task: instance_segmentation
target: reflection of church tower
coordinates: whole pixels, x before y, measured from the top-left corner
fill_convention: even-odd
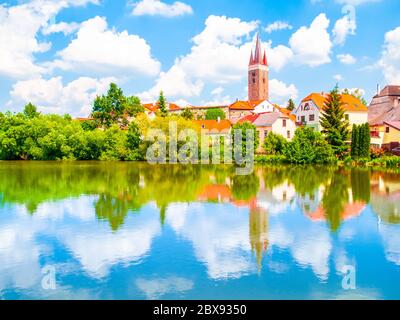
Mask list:
[[[269,69],[265,49],[262,53],[261,43],[258,33],[257,35],[256,45],[254,55],[252,50],[251,54],[248,69],[248,97],[249,101],[269,100]]]
[[[268,244],[268,214],[266,211],[259,208],[251,208],[249,216],[249,228],[250,242],[252,251],[255,251],[258,266],[261,271],[261,264],[263,253],[267,250]]]

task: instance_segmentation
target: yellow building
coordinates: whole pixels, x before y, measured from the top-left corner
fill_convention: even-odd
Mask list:
[[[390,150],[399,146],[400,142],[400,121],[387,121],[381,125],[377,125],[371,126],[371,143],[373,146]]]

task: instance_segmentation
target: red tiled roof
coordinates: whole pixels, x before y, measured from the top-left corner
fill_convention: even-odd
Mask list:
[[[156,112],[159,108],[159,103],[157,102],[155,103],[149,103],[143,104],[144,108],[148,109],[150,111]],[[182,109],[177,105],[173,103],[166,103],[167,107],[168,107],[169,111],[177,111]]]
[[[219,120],[221,121],[215,120],[194,120],[194,124],[195,123],[199,125],[201,129],[206,129],[204,130],[219,132],[224,131],[228,131],[231,127],[231,122],[228,120]]]
[[[255,110],[253,109],[265,100],[256,100],[254,101],[237,101],[230,105],[229,108],[229,109],[234,110]]]
[[[342,94],[341,97],[341,101],[342,99],[343,106],[342,106],[345,111],[353,111],[368,112],[368,108],[357,98],[352,95],[348,94]],[[329,94],[325,93],[312,93],[305,98],[301,101],[303,102],[312,100],[315,104],[321,110],[325,108],[325,101]]]

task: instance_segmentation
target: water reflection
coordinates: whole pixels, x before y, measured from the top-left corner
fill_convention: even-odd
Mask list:
[[[400,174],[395,172],[325,167],[257,167],[253,174],[248,176],[236,176],[234,168],[227,166],[182,166],[176,165],[154,166],[142,163],[99,163],[89,162],[67,163],[28,163],[6,162],[0,164],[0,261],[0,293],[6,297],[67,297],[73,294],[94,298],[109,297],[142,297],[152,299],[166,297],[214,297],[201,295],[205,286],[213,289],[217,297],[235,296],[239,298],[288,297],[312,296],[317,292],[303,292],[306,284],[315,290],[339,290],[343,265],[366,262],[394,277],[398,277],[400,270]],[[40,286],[42,266],[50,262],[63,270],[60,281],[64,284],[55,292],[43,292]],[[374,288],[383,295],[400,297],[400,291],[382,280],[381,287]],[[234,279],[250,279],[240,285],[240,292],[232,289]],[[220,293],[210,281],[224,281],[224,291]],[[292,295],[282,293],[278,286],[292,287]],[[115,284],[127,286],[125,279],[129,279],[131,287],[116,291]],[[369,288],[374,285],[365,279],[364,287]],[[96,281],[106,281],[106,288],[102,288]],[[252,282],[252,277],[258,277],[259,282]],[[361,242],[356,235],[364,235]],[[379,254],[381,250],[384,254],[384,261]]]

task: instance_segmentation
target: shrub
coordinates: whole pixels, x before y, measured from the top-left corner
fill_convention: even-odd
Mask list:
[[[298,164],[325,164],[337,162],[332,148],[323,137],[321,133],[315,131],[311,128],[306,127],[297,129],[293,140],[286,145],[284,152],[284,154],[288,162]]]
[[[276,134],[272,132],[270,132],[264,140],[264,145],[263,143],[264,151],[269,155],[282,155],[284,151],[287,141],[282,135]]]

